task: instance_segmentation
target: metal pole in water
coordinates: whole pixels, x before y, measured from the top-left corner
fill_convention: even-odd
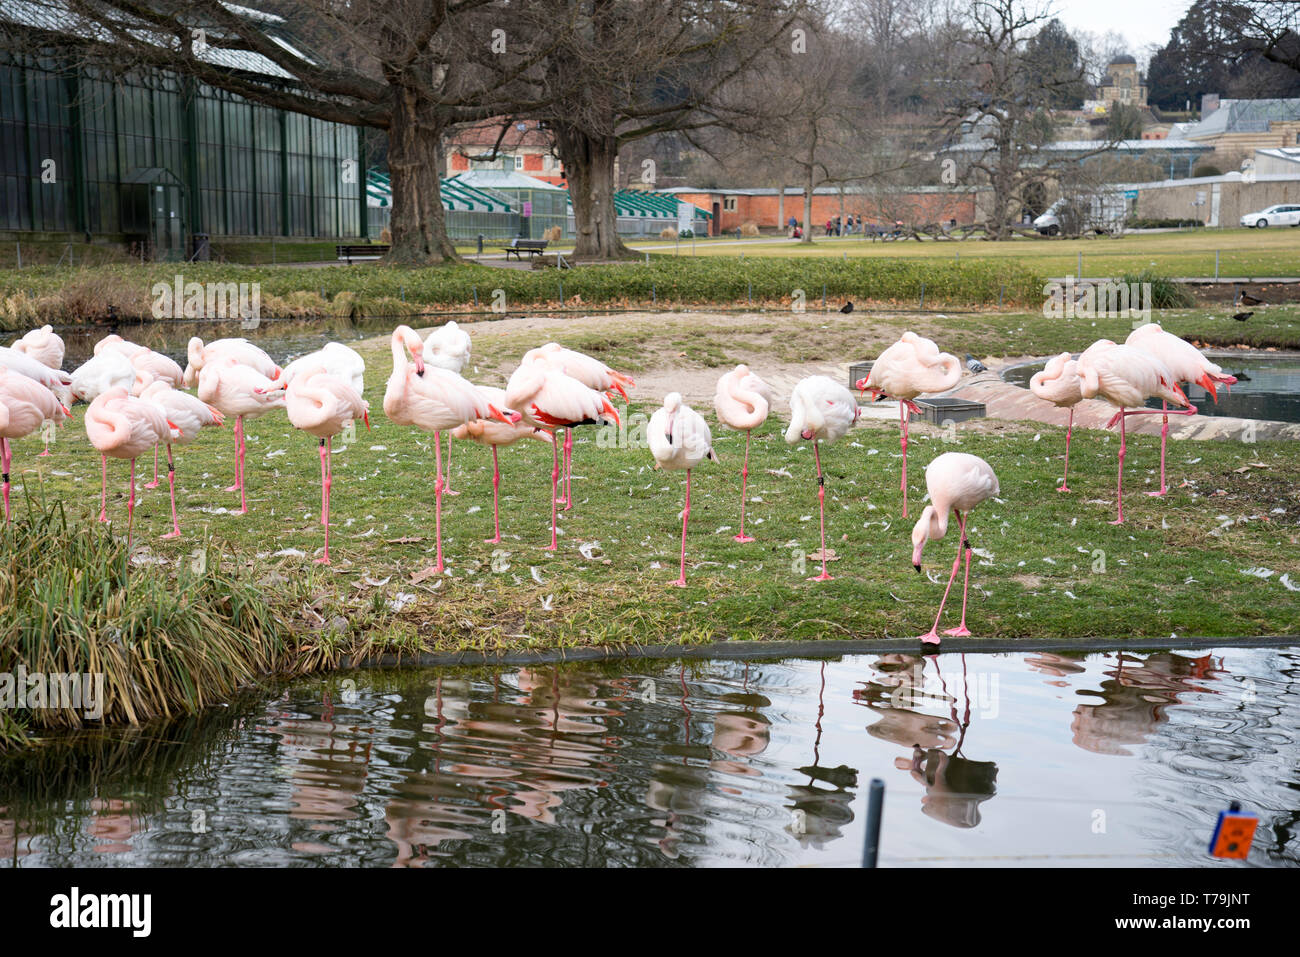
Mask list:
[[[866,826],[866,833],[864,842],[862,868],[876,868],[879,847],[885,785],[882,779],[874,778],[870,782]]]

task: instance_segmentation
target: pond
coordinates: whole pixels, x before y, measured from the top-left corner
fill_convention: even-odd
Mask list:
[[[596,866],[857,865],[862,855],[867,788],[875,776],[886,782],[881,866],[995,865],[1176,866],[1212,864],[1205,851],[1217,812],[1236,799],[1261,818],[1249,863],[1278,867],[1300,864],[1300,648],[1234,648],[1187,652],[912,656],[904,654],[776,661],[625,662],[500,668],[368,671],[302,681],[180,723],[48,744],[0,765],[0,865]]]
[[[1185,386],[1187,396],[1201,414],[1300,423],[1300,355],[1262,356],[1255,354],[1244,356],[1213,354],[1209,357],[1226,372],[1236,376],[1239,381],[1228,390],[1220,388],[1217,402],[1200,385],[1190,384]],[[1033,375],[1045,366],[1046,359],[1012,367],[1002,374],[1005,381],[1027,388]],[[1148,402],[1149,407],[1160,408],[1159,401]]]

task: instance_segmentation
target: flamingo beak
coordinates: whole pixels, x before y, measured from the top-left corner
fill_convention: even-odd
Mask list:
[[[417,354],[413,357],[417,376],[423,376],[425,369],[425,365],[421,355]]]
[[[513,421],[493,406],[489,405],[489,411],[490,417],[508,424],[513,424]]]
[[[363,420],[368,431],[371,427],[368,415],[368,410],[363,413]]]

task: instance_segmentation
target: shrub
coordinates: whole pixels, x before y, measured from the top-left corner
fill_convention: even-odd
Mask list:
[[[746,222],[740,226],[741,235],[748,237],[756,237],[760,235],[760,231],[756,223],[750,222]]]
[[[671,240],[678,237],[678,234],[676,230],[670,227],[666,227],[660,231],[660,238],[664,240]]]
[[[548,228],[543,234],[543,238],[552,243],[561,241],[562,235],[562,229],[559,225]]]
[[[1150,283],[1152,298],[1150,306],[1157,309],[1180,308],[1188,308],[1195,305],[1195,298],[1186,285],[1176,282],[1165,276],[1159,275],[1148,269],[1137,273],[1127,273],[1119,278],[1122,283]]]

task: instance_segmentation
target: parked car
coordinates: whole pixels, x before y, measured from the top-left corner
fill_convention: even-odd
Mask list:
[[[1054,236],[1063,234],[1074,236],[1092,232],[1117,234],[1123,232],[1128,206],[1123,192],[1108,190],[1100,192],[1060,198],[1050,205],[1045,212],[1033,220],[1032,225],[1041,235]]]
[[[1240,224],[1245,227],[1264,228],[1271,226],[1300,226],[1300,205],[1274,205],[1263,210],[1246,214],[1240,218]]]

